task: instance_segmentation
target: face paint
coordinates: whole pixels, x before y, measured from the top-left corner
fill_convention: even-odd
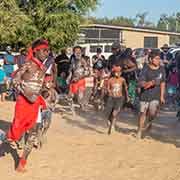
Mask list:
[[[51,88],[53,84],[51,83],[53,82],[50,82],[46,83],[46,88],[49,89]]]
[[[121,74],[120,72],[115,72],[114,75],[117,79]]]
[[[38,59],[43,62],[46,58],[47,60],[47,58],[49,54],[49,49],[41,49],[37,51],[36,50],[36,55],[35,55],[37,59]]]

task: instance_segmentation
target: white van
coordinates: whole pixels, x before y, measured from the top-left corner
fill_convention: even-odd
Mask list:
[[[108,58],[112,53],[111,50],[112,43],[91,43],[89,44],[79,44],[79,46],[81,46],[83,50],[83,53],[91,58],[95,55],[96,55],[97,48],[101,48],[102,50],[102,55],[104,55],[107,60]]]

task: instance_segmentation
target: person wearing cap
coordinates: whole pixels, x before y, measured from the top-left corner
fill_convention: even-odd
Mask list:
[[[112,134],[111,133],[112,128],[114,128],[116,119],[117,119],[117,116],[121,109],[123,105],[125,98],[128,102],[129,99],[128,94],[128,90],[127,85],[125,79],[121,76],[122,70],[123,69],[119,66],[114,66],[112,69],[112,76],[109,78],[108,83],[108,98],[106,108],[106,117],[110,118],[108,120],[108,121],[110,125],[109,126],[108,134]],[[124,93],[125,91],[125,95],[124,97]]]
[[[162,60],[166,61],[163,63],[168,63],[168,60],[169,62],[172,58],[172,54],[171,54],[168,52],[169,48],[168,44],[164,44],[162,48],[161,46],[162,51],[160,55],[161,60]]]
[[[164,44],[162,48],[161,46],[162,52],[160,53],[160,57],[165,67],[166,75],[166,79],[169,75],[170,69],[170,61],[172,60],[173,56],[172,54],[168,52],[169,48],[168,44]]]
[[[4,56],[4,64],[3,68],[6,73],[7,77],[11,77],[11,75],[14,70],[14,56],[12,54],[12,50],[11,46],[7,46],[6,49],[6,54]]]
[[[111,50],[112,48],[112,55],[109,56],[107,65],[109,70],[110,71],[111,71],[113,66],[119,64],[119,60],[121,55],[122,55],[120,43],[118,42],[114,42],[112,45]]]
[[[23,134],[28,132],[28,135],[26,143],[24,147],[23,152],[19,159],[18,166],[16,167],[16,171],[21,172],[25,172],[25,168],[29,155],[31,152],[36,140],[38,136],[39,128],[39,124],[43,122],[41,122],[41,110],[46,109],[47,105],[44,99],[41,95],[41,90],[42,90],[46,75],[48,74],[54,62],[51,56],[49,56],[49,46],[47,41],[43,39],[38,39],[33,42],[31,47],[29,48],[28,53],[26,58],[27,60],[25,64],[13,74],[13,84],[14,88],[18,91],[18,96],[16,101],[14,118],[10,128],[7,134],[7,140],[11,147],[15,146],[21,138]]]
[[[102,54],[102,49],[99,47],[98,47],[96,53],[97,54],[92,57],[92,62],[93,66],[96,62],[96,61],[101,59],[103,62],[105,59],[105,58]]]

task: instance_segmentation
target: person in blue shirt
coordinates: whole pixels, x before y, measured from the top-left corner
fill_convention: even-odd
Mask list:
[[[0,67],[0,91],[1,101],[4,101],[7,89],[6,86],[7,82],[7,78],[6,74],[2,68],[1,64]]]
[[[12,54],[12,50],[10,46],[7,46],[6,51],[7,52],[4,56],[4,64],[3,68],[7,76],[7,77],[11,77],[11,75],[14,70],[14,56]]]

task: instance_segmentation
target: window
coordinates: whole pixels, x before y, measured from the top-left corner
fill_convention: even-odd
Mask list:
[[[120,31],[118,30],[102,29],[100,33],[101,33],[101,38],[104,39],[105,38],[106,39],[107,38],[111,40],[112,39],[114,39],[119,40],[120,36]]]
[[[82,35],[83,34],[84,36],[80,38],[82,39],[87,43],[99,43],[108,42],[119,41],[120,39],[120,30],[113,29],[101,28],[83,28],[82,27],[80,35],[81,34]]]
[[[90,52],[92,53],[96,53],[97,49],[97,48],[101,48],[102,50],[103,46],[95,46],[91,45],[90,48]]]
[[[144,37],[144,48],[157,48],[158,46],[158,38],[156,37]]]

